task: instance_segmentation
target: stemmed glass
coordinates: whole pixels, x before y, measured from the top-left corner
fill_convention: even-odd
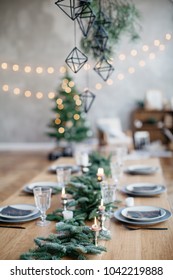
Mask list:
[[[34,192],[34,196],[36,207],[40,210],[41,216],[41,220],[36,223],[39,226],[48,226],[50,223],[50,221],[47,221],[46,218],[46,210],[50,208],[51,202],[51,197],[52,189],[50,188],[35,187],[33,191]]]
[[[71,175],[71,167],[66,167],[62,168],[57,168],[56,171],[58,186],[58,187],[62,188],[66,186],[70,181]]]

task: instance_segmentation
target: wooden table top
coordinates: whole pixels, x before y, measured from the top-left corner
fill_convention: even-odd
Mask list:
[[[106,226],[111,230],[111,240],[107,241],[99,241],[99,244],[104,246],[107,248],[107,252],[97,255],[90,256],[89,259],[98,260],[173,260],[173,218],[171,217],[170,219],[155,226],[166,227],[169,229],[165,231],[159,231],[141,230],[131,231],[126,229],[122,223],[113,218],[106,221]],[[40,227],[36,225],[36,220],[27,222],[20,224],[26,228],[24,229],[0,228],[0,260],[18,260],[21,254],[26,252],[30,249],[35,247],[34,238],[41,236],[47,236],[51,233],[55,233],[55,222],[51,222],[51,225],[47,227]],[[165,184],[164,179],[160,165],[159,160],[153,158],[151,159],[143,159],[142,164],[145,164],[159,167],[159,171],[154,174],[142,176],[137,175],[133,176],[124,173],[120,182],[120,187],[131,183],[140,182],[147,182]],[[166,192],[154,197],[135,197],[135,205],[142,205],[159,206],[171,210],[167,198],[167,192]],[[22,191],[23,187],[22,185],[20,190],[10,195],[1,205],[22,204],[34,204],[34,197]],[[39,181],[49,181],[56,182],[56,175],[48,171],[48,167],[29,182],[28,183]],[[52,198],[51,208],[46,213],[50,213],[57,208],[60,207],[61,202],[60,195],[53,195]],[[59,164],[64,163],[73,164],[74,162],[73,158],[61,158],[51,164]],[[121,200],[119,207],[124,207],[124,200],[128,196],[118,191],[117,194],[117,198]],[[140,160],[125,161],[125,166],[137,164],[141,164]]]

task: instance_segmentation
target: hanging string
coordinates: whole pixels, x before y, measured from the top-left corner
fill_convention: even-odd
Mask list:
[[[76,21],[74,19],[74,45],[76,48]]]

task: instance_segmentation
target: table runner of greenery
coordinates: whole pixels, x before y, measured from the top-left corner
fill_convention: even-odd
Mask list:
[[[98,246],[94,244],[95,233],[84,223],[98,216],[98,206],[100,205],[101,195],[100,183],[97,182],[97,171],[99,167],[103,168],[106,176],[110,176],[110,156],[106,157],[95,152],[90,155],[91,165],[88,172],[84,175],[72,177],[71,181],[66,188],[66,192],[71,198],[67,203],[67,209],[73,209],[73,218],[69,220],[64,220],[62,213],[63,209],[59,208],[54,211],[50,214],[48,214],[47,219],[53,221],[57,221],[56,226],[57,234],[50,234],[47,238],[43,237],[38,237],[34,240],[37,247],[28,251],[20,256],[21,259],[49,259],[56,260],[64,258],[64,257],[72,259],[87,259],[86,254],[99,254],[104,251],[106,251],[106,248],[102,246]],[[98,238],[107,240],[111,238],[110,234],[100,230]],[[117,200],[116,203],[105,204],[107,212],[110,208],[116,208]]]

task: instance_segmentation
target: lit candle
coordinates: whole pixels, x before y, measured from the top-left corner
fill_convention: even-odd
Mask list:
[[[92,230],[94,231],[98,231],[100,229],[97,223],[97,220],[95,216],[94,220],[94,224],[92,226]]]
[[[98,168],[97,175],[98,182],[99,182],[103,181],[104,175],[104,169],[102,168]]]
[[[68,220],[73,218],[73,211],[67,210],[66,210],[62,212],[64,219],[64,220]]]
[[[100,211],[104,211],[105,209],[105,207],[103,203],[103,199],[101,199],[101,204],[99,205],[99,209]]]
[[[65,187],[63,187],[62,190],[61,198],[63,199],[67,198],[67,196],[65,192]]]

